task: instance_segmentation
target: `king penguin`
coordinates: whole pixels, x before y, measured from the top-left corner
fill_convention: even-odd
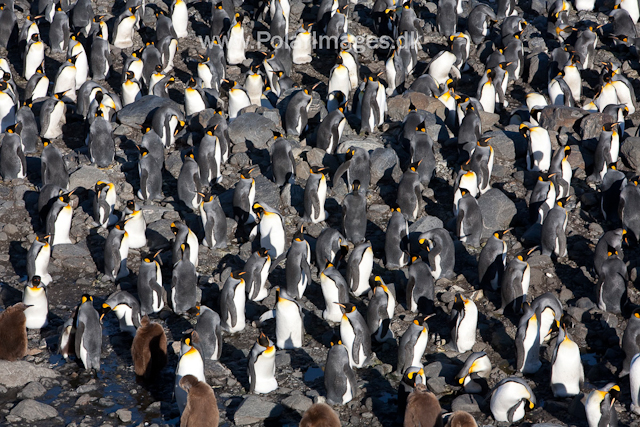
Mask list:
[[[76,331],[75,336],[75,353],[81,360],[85,370],[95,369],[97,372],[100,368],[100,361],[102,342],[102,327],[99,315],[97,311],[93,306],[93,297],[88,295],[83,295],[77,313],[75,324]]]
[[[196,268],[190,259],[190,245],[181,244],[182,257],[173,267],[171,285],[171,299],[173,311],[177,314],[181,314],[186,312],[196,306],[198,298],[197,277]]]
[[[579,346],[571,339],[566,330],[566,325],[561,324],[552,359],[551,386],[553,393],[555,397],[571,397],[579,394],[584,380],[584,372],[581,359]]]
[[[369,278],[373,269],[374,257],[371,243],[366,241],[355,246],[350,255],[348,260],[346,278],[349,289],[352,294],[357,297],[369,292],[371,289],[369,283]]]
[[[39,276],[42,284],[46,286],[52,281],[52,278],[48,271],[51,253],[51,247],[48,241],[49,236],[42,237],[37,235],[27,254],[27,280],[31,281],[34,276]]]
[[[364,319],[353,304],[349,303],[341,306],[345,311],[342,317],[340,325],[340,336],[342,341],[346,347],[349,355],[349,359],[351,367],[361,368],[369,364],[371,356],[371,333]]]
[[[276,357],[275,345],[262,331],[254,344],[249,355],[248,370],[248,374],[251,393],[267,394],[277,389],[278,385],[275,375],[276,367],[275,361]]]
[[[478,317],[478,309],[472,298],[466,298],[459,294],[455,297],[453,309],[451,313],[451,317],[455,321],[452,333],[452,340],[459,353],[464,353],[471,350],[476,342],[476,333]]]
[[[325,387],[327,394],[327,403],[335,405],[343,405],[351,401],[357,393],[357,383],[355,375],[350,365],[349,353],[346,347],[341,341],[334,338],[331,343],[331,347],[328,352],[324,372],[324,377]]]
[[[517,377],[508,377],[499,382],[494,389],[491,398],[490,406],[492,415],[497,422],[507,422],[511,424],[519,421],[523,419],[525,414],[525,408],[533,409],[536,403],[536,398],[531,388],[524,379]]]
[[[28,284],[24,287],[22,301],[27,307],[23,314],[26,316],[26,329],[40,329],[47,326],[48,322],[48,306],[47,291],[44,284],[41,283],[40,276],[33,276]]]

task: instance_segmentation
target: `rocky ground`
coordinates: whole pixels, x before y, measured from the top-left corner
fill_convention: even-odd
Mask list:
[[[76,244],[58,246],[52,252],[49,327],[29,334],[30,353],[23,362],[0,362],[0,423],[15,425],[176,425],[180,416],[172,395],[179,339],[196,321],[164,310],[159,317],[170,341],[169,365],[153,383],[136,382],[129,350],[132,338],[120,332],[114,315],[104,318],[102,366],[96,374],[87,373],[74,361],[66,361],[57,354],[58,329],[71,314],[85,292],[92,294],[98,307],[117,286],[102,279],[102,254],[107,232],[96,227],[92,217],[92,188],[98,179],[115,182],[121,206],[138,191],[136,145],[142,139],[138,127],[126,125],[126,117],[114,128],[118,139],[116,164],[104,171],[90,165],[84,145],[84,124],[69,119],[62,138],[52,142],[63,152],[79,202],[70,232]],[[599,114],[570,116],[547,120],[555,148],[569,143],[574,174],[568,227],[569,257],[554,262],[534,251],[528,261],[532,269],[531,298],[549,291],[557,293],[573,323],[568,331],[581,348],[586,377],[585,392],[616,379],[624,356],[619,345],[626,319],[597,310],[592,262],[593,248],[604,231],[613,227],[601,218],[598,191],[585,183],[593,161],[592,151],[603,119]],[[206,363],[207,382],[216,390],[222,425],[297,425],[304,410],[325,393],[322,371],[331,337],[337,327],[322,320],[323,298],[317,279],[303,299],[306,335],[303,349],[277,352],[278,390],[265,396],[248,394],[247,355],[259,332],[252,322],[275,303],[274,291],[261,304],[247,303],[248,328],[237,336],[225,336],[221,362]],[[414,317],[405,307],[406,270],[386,271],[382,263],[385,231],[402,171],[408,162],[408,155],[397,143],[401,121],[410,103],[430,112],[428,130],[438,145],[436,177],[424,192],[425,208],[421,218],[410,226],[414,235],[443,224],[451,230],[453,185],[457,154],[448,142],[452,135],[443,124],[444,108],[438,101],[418,94],[389,98],[389,119],[378,133],[365,137],[348,128],[338,152],[343,154],[349,146],[362,146],[372,151],[372,183],[368,196],[367,238],[372,242],[376,260],[375,272],[394,285],[399,303],[391,329],[400,337]],[[480,314],[475,351],[487,351],[493,364],[489,386],[514,373],[516,318],[499,315],[500,295],[478,288],[476,260],[480,250],[456,243],[456,280],[441,279],[436,283],[437,315],[429,321],[433,339],[423,360],[429,386],[446,410],[463,409],[473,413],[479,424],[493,424],[486,396],[465,396],[453,378],[467,356],[449,350],[450,329],[447,321],[456,291],[474,295]],[[344,156],[331,157],[312,147],[314,135],[293,143],[296,160],[296,184],[281,191],[270,179],[268,143],[272,130],[282,129],[279,112],[258,110],[236,120],[231,127],[232,155],[224,167],[222,184],[213,188],[230,218],[232,193],[240,168],[251,163],[261,167],[256,177],[258,199],[284,212],[288,240],[302,223],[302,197],[309,166],[325,164],[334,173]],[[536,177],[526,172],[524,157],[526,144],[506,112],[501,115],[483,114],[483,130],[491,132],[496,156],[491,191],[480,198],[487,232],[514,226],[509,238],[510,255],[519,254],[528,243],[524,237],[529,226],[527,200]],[[28,178],[0,185],[0,305],[6,307],[20,300],[26,274],[26,254],[37,233],[44,232],[36,211],[41,167],[38,154],[28,157]],[[166,153],[163,190],[166,200],[142,207],[148,226],[149,248],[130,251],[128,264],[132,274],[118,285],[134,293],[141,251],[162,249],[164,282],[171,278],[170,222],[181,219],[198,231],[200,219],[177,202],[176,181],[181,165],[180,154],[199,140],[207,112],[191,120],[189,129],[180,134],[177,150]],[[345,426],[394,426],[401,420],[396,415],[396,392],[400,378],[395,372],[397,343],[374,344],[374,366],[356,371],[360,392],[350,404],[336,408]],[[545,362],[537,374],[527,377],[538,399],[539,406],[527,415],[524,422],[586,425],[580,399],[553,399],[549,384],[553,339],[542,351]],[[232,269],[241,268],[255,246],[233,240],[226,250],[200,249],[199,281],[203,303],[216,309],[220,287]],[[310,65],[296,66],[293,78],[298,84],[311,86],[319,81],[309,124],[312,130],[326,112],[320,100],[326,97],[328,75],[334,61],[332,52],[319,52]],[[195,37],[181,40],[170,98],[182,104],[184,84],[195,70],[195,53],[204,51]],[[629,117],[620,168],[633,176],[640,165],[640,138],[635,138],[640,115]],[[340,204],[347,191],[343,182],[333,182],[326,207],[330,215],[326,223],[307,227],[310,244],[325,226],[340,228]],[[525,2],[523,15],[531,24],[523,35],[528,50],[546,36],[546,18],[534,16]],[[625,74],[636,84],[638,63],[623,52],[614,52],[599,48],[595,63],[620,58]],[[192,3],[190,35],[208,34],[209,4]],[[416,76],[424,70],[429,58],[446,46],[446,39],[427,31]],[[357,35],[371,34],[371,20],[365,11],[373,5],[366,1],[355,8],[349,30]],[[472,71],[464,74],[457,92],[474,95],[483,58],[472,51]],[[638,424],[638,418],[630,414],[629,380],[622,379],[622,398],[614,404],[624,425]],[[292,29],[315,18],[317,6],[292,1]],[[624,249],[632,281],[629,285],[630,300],[639,302],[635,286],[638,248]],[[510,91],[510,111],[519,106],[527,92],[544,88],[517,81]],[[435,24],[436,4],[422,0],[413,3],[428,29]],[[385,58],[368,49],[361,56],[361,64],[375,74],[383,70]],[[107,83],[118,93],[123,53],[113,48],[113,72]],[[20,51],[14,47],[7,52],[22,98],[25,81],[20,78]],[[263,57],[254,51],[242,67],[228,67],[229,77],[240,79],[250,63]],[[51,79],[64,56],[47,53],[46,69]],[[595,95],[597,72],[585,72],[585,96]],[[271,287],[284,283],[284,263],[268,277]],[[96,13],[111,13],[111,3],[100,0],[94,6]],[[602,12],[585,16],[603,24],[608,19]],[[264,26],[245,20],[247,34]],[[364,315],[369,297],[354,301]],[[148,7],[145,23],[154,27],[153,11]],[[268,323],[265,332],[274,339],[274,323]],[[348,116],[352,129],[360,128],[356,118]],[[234,236],[235,222],[229,218],[229,236]],[[256,42],[251,42],[248,49],[257,50]],[[166,10],[168,5],[159,2],[156,6]],[[549,51],[556,42],[548,40]],[[136,48],[144,41],[137,37]]]

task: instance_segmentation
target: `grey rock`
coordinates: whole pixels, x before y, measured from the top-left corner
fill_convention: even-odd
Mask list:
[[[316,91],[311,91],[312,101],[308,113],[308,118],[309,122],[320,122],[325,118],[328,113],[321,96]],[[302,88],[295,87],[287,90],[281,94],[276,106],[279,111],[281,117],[285,117],[286,110],[291,99]]]
[[[45,387],[37,381],[34,381],[29,383],[18,393],[17,397],[20,399],[34,399],[43,396],[47,391]]]
[[[392,148],[380,148],[374,150],[370,155],[371,173],[371,185],[376,185],[381,180],[399,182],[402,175],[397,154]]]
[[[21,361],[9,362],[4,360],[0,360],[0,384],[8,388],[17,387],[21,387],[31,382],[36,381],[42,378],[55,378],[59,375],[57,372],[49,368],[35,365],[25,361]]]
[[[261,149],[267,148],[267,142],[273,138],[273,131],[277,131],[277,126],[269,119],[257,113],[247,113],[241,115],[230,124],[228,128],[229,137],[234,144],[245,143],[254,148]]]
[[[110,181],[106,173],[102,170],[92,165],[84,165],[69,175],[69,189],[81,188],[92,189],[98,181]]]
[[[445,379],[442,377],[435,377],[427,379],[427,383],[428,387],[433,393],[437,394],[441,394],[445,393],[448,389],[448,385],[446,383]]]
[[[345,154],[350,147],[362,148],[370,153],[379,148],[383,148],[384,147],[382,143],[372,138],[368,138],[363,140],[350,140],[341,142],[336,151],[337,154]]]
[[[61,260],[65,260],[75,258],[87,258],[91,259],[91,254],[87,246],[86,241],[82,240],[76,244],[59,244],[54,246],[51,254],[52,258]]]
[[[525,139],[518,133],[518,127],[513,125],[506,127],[504,132],[499,130],[495,130],[483,134],[483,136],[491,137],[490,144],[494,149],[496,158],[507,161],[512,162],[518,157],[524,156],[526,154],[527,144]]]
[[[538,15],[542,16],[546,16],[548,14],[547,7],[547,0],[532,0],[531,5],[531,9],[535,11]]]
[[[451,406],[452,411],[465,411],[471,413],[476,413],[481,412],[481,408],[485,402],[483,398],[478,395],[468,394],[464,394],[457,397],[452,401]]]
[[[11,411],[11,415],[17,416],[29,422],[38,421],[58,416],[58,411],[51,406],[36,401],[32,399],[26,399],[17,404]]]
[[[478,198],[478,202],[482,215],[484,227],[483,233],[483,237],[490,237],[495,231],[505,229],[509,227],[513,218],[517,213],[517,209],[513,201],[506,196],[500,189],[493,188]]]
[[[624,144],[621,145],[620,152],[623,160],[625,164],[629,167],[633,169],[637,172],[640,171],[640,137],[629,137],[624,140]]]
[[[269,180],[263,175],[259,175],[255,177],[256,195],[255,202],[263,202],[274,208],[280,209],[280,190],[278,186],[273,182]]]
[[[283,399],[282,404],[286,407],[300,412],[304,412],[314,403],[311,399],[305,396],[301,395],[293,395]]]
[[[290,185],[292,184],[288,183],[282,188],[281,194],[282,206],[292,206],[298,209],[304,209],[304,188],[296,184]]]
[[[171,227],[172,220],[166,219],[162,219],[152,222],[147,225],[146,235],[147,239],[147,245],[151,251],[155,251],[168,248],[171,246],[171,242],[174,237]]]
[[[491,113],[484,111],[479,111],[480,116],[481,120],[481,127],[483,131],[486,131],[493,127],[496,123],[498,123],[500,118],[499,114]]]
[[[143,212],[144,217],[147,224],[152,223],[161,219],[165,213],[171,211],[170,208],[158,205],[145,205],[140,208]]]
[[[234,423],[239,426],[252,424],[262,422],[263,420],[276,418],[280,416],[284,409],[282,405],[266,400],[264,397],[251,395],[242,402],[238,408],[234,416]]]
[[[616,121],[609,114],[599,113],[591,113],[583,117],[580,123],[580,134],[583,141],[589,139],[594,138],[598,138],[602,130],[603,125]]]
[[[427,215],[420,218],[409,227],[409,233],[415,233],[419,234],[438,228],[443,228],[443,222],[438,217],[434,216]]]
[[[157,109],[166,106],[173,107],[177,112],[182,112],[182,107],[174,101],[168,98],[164,98],[152,95],[146,95],[139,100],[122,108],[117,114],[116,117],[118,122],[135,128],[146,122],[151,122],[153,115]]]
[[[165,168],[173,177],[177,179],[181,170],[183,162],[179,151],[176,150],[171,153],[165,157]]]
[[[585,115],[585,111],[577,108],[562,106],[555,106],[551,105],[544,108],[541,113],[539,123],[541,126],[550,131],[557,131],[562,127],[573,128],[577,121],[581,119]]]
[[[116,410],[116,413],[118,417],[122,422],[127,423],[131,422],[132,418],[132,412],[123,408]]]

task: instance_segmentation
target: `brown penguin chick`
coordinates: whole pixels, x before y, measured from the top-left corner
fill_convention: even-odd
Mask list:
[[[135,371],[138,376],[142,376],[147,379],[160,372],[167,363],[167,339],[163,328],[160,324],[150,321],[148,316],[145,315],[140,321],[141,325],[138,329],[132,343],[131,352]]]
[[[415,385],[414,391],[408,396],[403,427],[442,427],[443,425],[441,414],[441,407],[438,400],[434,394],[428,391],[425,384],[420,383]]]
[[[194,375],[186,375],[179,382],[180,387],[188,393],[186,405],[181,417],[180,422],[180,427],[217,427],[219,422],[219,413],[216,398],[213,389],[205,382],[199,381]]]
[[[447,422],[446,427],[477,427],[477,423],[472,415],[465,411],[456,411],[448,418]]]
[[[11,361],[15,361],[22,358],[26,355],[28,349],[28,345],[26,325],[26,317],[23,311],[28,307],[23,303],[17,303],[0,313],[0,359]]]
[[[340,427],[341,423],[338,416],[330,406],[324,403],[318,403],[311,406],[305,413],[298,427]]]

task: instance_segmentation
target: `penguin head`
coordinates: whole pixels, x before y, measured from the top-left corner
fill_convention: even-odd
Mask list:
[[[33,42],[38,42],[40,41],[40,37],[39,33],[34,33],[33,35],[32,33],[31,40]]]
[[[144,157],[148,155],[149,153],[148,149],[146,147],[142,146],[137,146],[139,150],[141,158],[142,157]]]
[[[301,242],[305,241],[304,236],[304,225],[301,225],[300,229],[296,231],[296,232],[293,237],[294,241]]]
[[[72,192],[64,194],[58,197],[58,200],[64,203],[69,204],[70,202],[70,197],[73,193],[73,190]]]
[[[95,190],[96,194],[100,194],[103,190],[109,186],[109,183],[108,183],[101,181],[97,181],[97,182],[94,188],[95,188]]]
[[[323,174],[323,170],[324,172],[326,169],[325,167],[313,166],[310,169],[310,173],[313,174],[317,175],[318,174]]]
[[[335,302],[335,304],[339,305],[343,310],[344,308],[344,313],[343,318],[346,317],[348,318],[348,315],[352,313],[356,312],[356,307],[355,305],[351,303],[347,303],[343,304]]]
[[[289,296],[286,290],[279,287],[277,287],[276,290],[276,302],[279,303],[284,303],[284,304],[293,302],[295,300],[290,296]]]
[[[424,378],[424,370],[425,369],[421,368],[417,371],[411,370],[410,368],[405,372],[402,382],[414,388],[419,384],[423,384]]]
[[[636,308],[632,313],[631,319],[636,319],[640,320],[640,308]]]
[[[97,108],[95,113],[95,117],[97,118],[100,117],[104,117],[103,112],[101,108]]]
[[[23,128],[22,122],[18,122],[14,124],[8,127],[7,126],[6,132],[10,133],[14,133],[19,135],[21,134],[22,126]]]
[[[42,286],[41,281],[41,277],[37,275],[34,275],[31,280],[31,282],[29,285],[30,288],[35,289],[39,288]]]
[[[268,253],[268,249],[261,247],[257,252],[259,256],[263,258],[267,258],[269,257]]]
[[[274,130],[275,131],[272,131],[274,141],[284,137],[282,133]]]
[[[271,346],[271,341],[263,331],[261,331],[257,339],[257,343],[261,346],[267,348]]]
[[[241,179],[246,179],[244,180],[252,179],[251,176],[252,171],[256,169],[256,166],[252,166],[254,167],[242,169],[240,172],[240,175]]]
[[[530,128],[525,123],[521,123],[519,127],[519,131],[523,136],[527,137],[530,133]]]
[[[43,236],[36,235],[36,241],[42,243],[46,246],[49,244],[48,241],[50,236],[49,235]]]
[[[616,132],[618,124],[617,122],[611,122],[613,123],[608,123],[604,124],[602,129],[603,131],[612,132]]]
[[[558,206],[562,208],[566,207],[566,205],[568,201],[570,198],[570,196],[568,196],[560,199],[556,202]]]
[[[120,221],[116,223],[114,227],[116,229],[122,231],[124,230],[124,225],[125,225],[124,221]]]
[[[478,140],[477,145],[481,147],[485,147],[489,146],[489,142],[493,137],[491,136],[487,136],[489,137],[482,137]]]
[[[191,88],[195,88],[197,85],[196,81],[192,76],[187,83],[187,87]]]
[[[494,237],[498,239],[503,239],[506,234],[514,228],[509,228],[501,231],[497,231],[494,233]]]
[[[92,304],[93,302],[93,298],[91,295],[87,294],[83,294],[81,298],[81,304],[87,303],[88,302]]]
[[[607,254],[608,257],[616,257],[618,256],[618,252],[616,248],[612,246],[608,245]]]
[[[465,298],[462,294],[458,293],[455,295],[454,302],[454,306],[459,310],[457,311],[462,311],[466,305],[470,302],[470,300]]]
[[[103,302],[101,309],[99,310],[100,318],[101,323],[102,321],[104,316],[110,312],[111,311],[115,309],[115,307],[112,308],[110,305],[105,302],[104,304]]]
[[[354,193],[358,193],[360,189],[361,185],[361,184],[359,180],[354,180],[352,184],[352,192]]]
[[[347,150],[347,151],[345,155],[345,159],[346,161],[350,160],[354,157],[355,153],[355,148],[351,147]]]
[[[424,249],[428,252],[432,249],[433,245],[434,246],[432,241],[430,239],[426,238],[421,238],[420,240],[419,238],[419,243],[420,247]]]
[[[258,203],[254,203],[253,208],[252,206],[253,211],[256,215],[259,221],[264,215],[265,213],[264,207]]]

